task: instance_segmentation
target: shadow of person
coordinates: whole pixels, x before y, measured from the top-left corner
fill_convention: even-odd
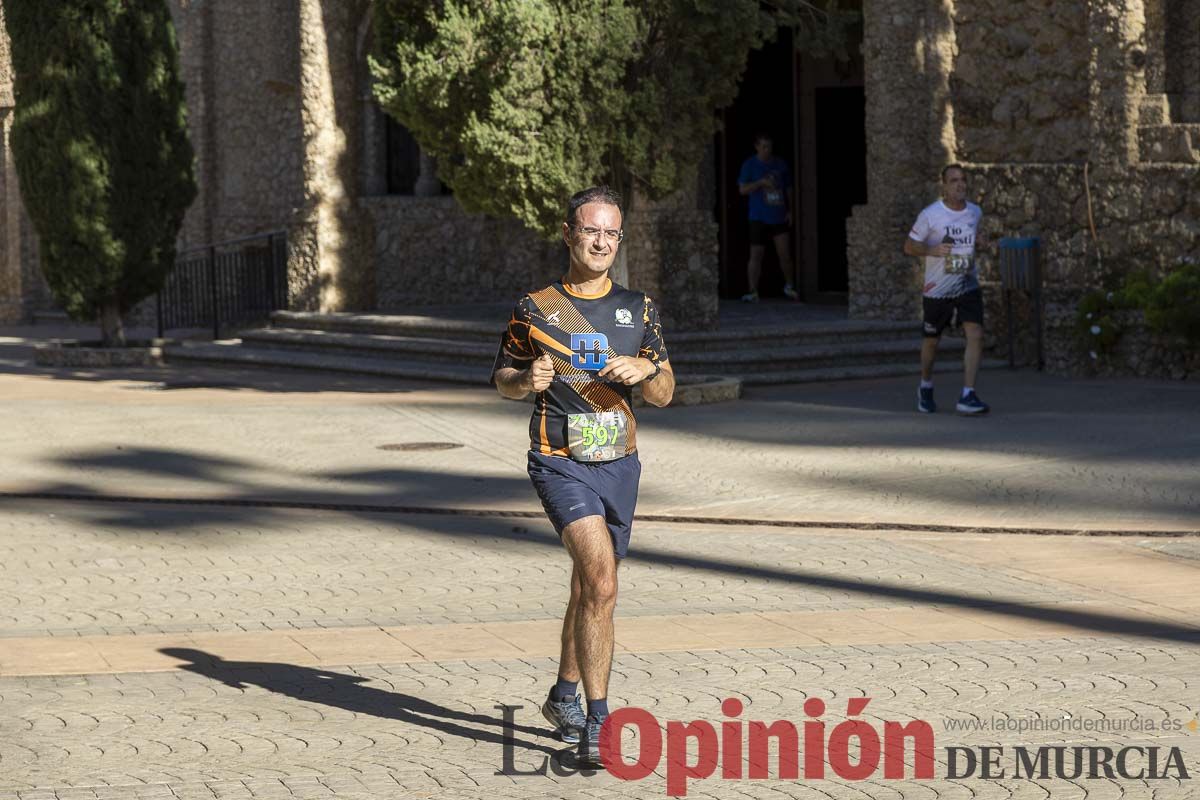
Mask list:
[[[454,710],[413,696],[363,685],[369,678],[285,663],[242,661],[227,661],[214,654],[188,648],[160,648],[160,653],[185,662],[179,668],[201,675],[235,689],[243,689],[251,685],[311,703],[319,703],[355,713],[396,720],[474,741],[543,752],[557,759],[560,749],[517,739],[513,734],[520,733],[540,737],[553,737],[553,731],[519,725],[512,721],[482,714]]]

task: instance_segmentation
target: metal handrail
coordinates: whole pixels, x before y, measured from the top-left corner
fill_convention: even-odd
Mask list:
[[[181,327],[193,327],[197,322],[211,323],[214,339],[220,338],[221,323],[245,323],[268,317],[271,312],[287,306],[287,231],[273,231],[183,250],[177,253],[175,266],[156,298],[158,337],[164,336],[169,317]],[[254,242],[265,243],[265,259],[261,248],[230,249]]]
[[[182,256],[190,253],[210,251],[215,248],[218,249],[259,239],[276,237],[286,240],[287,231],[283,229],[226,240],[211,244],[189,248],[184,250],[178,250],[176,254],[177,260]]]

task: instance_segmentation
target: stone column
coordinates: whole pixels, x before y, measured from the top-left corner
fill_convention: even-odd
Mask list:
[[[31,298],[22,267],[21,201],[17,176],[10,146],[10,138],[15,102],[13,93],[10,43],[4,25],[3,8],[0,6],[0,205],[0,294],[0,323],[10,324],[23,321]]]
[[[293,228],[308,227],[308,231],[295,230],[297,237],[308,237],[306,258],[315,258],[315,263],[298,259],[290,267],[292,284],[303,282],[296,305],[326,311],[344,311],[372,306],[373,276],[363,255],[367,229],[362,211],[356,206],[360,174],[358,160],[361,155],[361,87],[356,42],[365,3],[342,0],[298,0],[300,120],[302,125],[304,206],[300,216],[302,223]]]
[[[1147,44],[1145,34],[1146,11],[1143,0],[1095,0],[1088,3],[1088,34],[1090,47],[1089,92],[1089,119],[1090,161],[1104,170],[1110,167],[1119,170],[1138,161],[1138,137],[1139,107],[1146,93]]]
[[[441,195],[440,182],[436,174],[436,160],[421,147],[419,153],[419,168],[418,177],[414,186],[414,195],[420,197],[431,197]]]
[[[21,227],[20,223],[21,205],[17,179],[10,146],[10,134],[12,122],[12,107],[0,109],[0,199],[4,211],[0,217],[0,323],[11,324],[22,322],[25,316],[25,288],[23,279],[21,257]]]
[[[852,318],[913,319],[918,315],[920,299],[919,266],[902,252],[904,237],[920,209],[936,197],[938,168],[954,157],[955,138],[948,84],[955,54],[950,0],[865,0],[864,5],[864,58],[866,103],[868,204],[855,207],[848,222],[849,311]]]

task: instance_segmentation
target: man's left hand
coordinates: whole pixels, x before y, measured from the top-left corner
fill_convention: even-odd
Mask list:
[[[608,359],[606,366],[596,374],[601,378],[606,378],[611,381],[622,383],[626,385],[633,385],[641,382],[654,372],[654,368],[648,359],[628,356],[618,356]]]

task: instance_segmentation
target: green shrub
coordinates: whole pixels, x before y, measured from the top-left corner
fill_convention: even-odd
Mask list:
[[[1138,305],[1143,309],[1148,326],[1159,333],[1182,340],[1193,346],[1200,345],[1200,264],[1190,262],[1172,271],[1162,281],[1138,293]]]
[[[1119,280],[1110,278],[1105,281],[1107,287],[1087,292],[1077,306],[1076,335],[1094,359],[1114,349],[1124,333],[1123,312],[1137,310],[1142,312],[1148,328],[1167,337],[1169,341],[1183,342],[1190,346],[1200,345],[1200,264],[1188,260],[1160,280],[1144,270],[1132,273]]]

